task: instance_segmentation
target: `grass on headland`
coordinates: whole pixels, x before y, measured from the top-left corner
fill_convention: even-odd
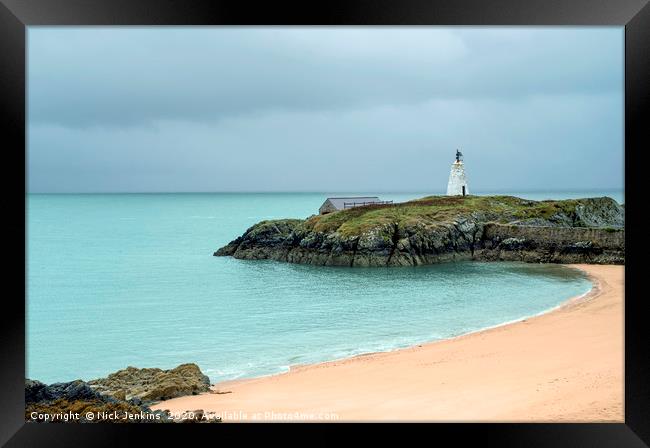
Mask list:
[[[329,232],[336,231],[343,236],[352,236],[361,234],[369,229],[384,225],[413,225],[419,223],[429,223],[451,221],[457,217],[478,212],[490,213],[514,220],[537,218],[548,219],[559,213],[571,214],[580,201],[575,199],[535,201],[509,196],[430,196],[403,203],[371,205],[343,210],[324,215],[313,216],[304,223],[308,229],[320,232]]]

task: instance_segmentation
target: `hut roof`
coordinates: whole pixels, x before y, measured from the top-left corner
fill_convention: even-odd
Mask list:
[[[381,202],[378,197],[331,197],[327,198],[325,202],[329,201],[337,210],[343,210],[346,206],[346,204],[348,208],[354,203],[356,205],[361,205],[365,203],[370,203]]]

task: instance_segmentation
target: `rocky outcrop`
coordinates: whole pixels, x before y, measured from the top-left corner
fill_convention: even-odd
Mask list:
[[[153,368],[139,368],[129,367],[114,373],[105,378],[85,382],[81,380],[47,385],[39,381],[27,379],[25,383],[25,417],[27,422],[68,422],[85,423],[104,422],[129,423],[136,422],[159,423],[210,423],[222,421],[217,416],[206,416],[202,410],[188,411],[173,416],[167,411],[152,411],[148,405],[155,401],[186,395],[209,391],[209,379],[200,370],[196,364],[183,364],[174,369],[164,370]]]
[[[531,262],[560,263],[624,264],[625,258],[625,250],[624,233],[623,229],[605,228],[557,227],[530,227],[511,225],[487,224],[484,229],[481,245],[475,252],[475,258],[483,260],[520,261]]]
[[[35,380],[27,379],[25,383],[25,422],[51,422],[92,423],[106,421],[121,423],[143,422],[148,423],[161,423],[173,421],[167,414],[161,411],[153,411],[138,400],[122,400],[100,394],[83,381],[79,380],[48,385]]]
[[[157,368],[142,368],[128,367],[111,374],[107,377],[93,380],[88,383],[92,388],[101,394],[124,400],[137,399],[146,403],[168,399],[186,395],[195,395],[209,390],[210,382],[208,377],[202,373],[196,364],[183,364],[173,369],[165,370]]]
[[[215,252],[215,256],[231,256],[242,259],[268,259],[297,263],[334,266],[402,266],[428,264],[454,260],[501,260],[566,263],[624,263],[624,209],[611,198],[595,198],[561,201],[532,201],[502,196],[494,197],[427,198],[403,204],[361,207],[303,220],[264,221],[251,227],[242,235]]]

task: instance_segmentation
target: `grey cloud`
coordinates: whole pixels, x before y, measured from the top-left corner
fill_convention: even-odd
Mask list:
[[[443,191],[455,147],[465,151],[472,190],[590,189],[623,187],[623,28],[292,28],[198,28],[29,28],[28,189],[34,192],[149,191]]]
[[[440,98],[511,98],[524,95],[614,91],[621,88],[621,74],[610,67],[622,64],[621,40],[611,38],[621,31],[607,28],[585,34],[582,29],[532,29],[508,28],[492,30],[463,28],[390,28],[370,29],[348,28],[234,28],[179,29],[31,28],[29,34],[29,112],[32,123],[48,123],[66,126],[116,126],[149,124],[157,120],[205,120],[273,111],[312,111],[414,104]]]

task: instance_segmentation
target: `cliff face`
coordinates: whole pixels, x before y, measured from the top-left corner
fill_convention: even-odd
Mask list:
[[[295,263],[337,266],[402,266],[428,264],[454,260],[498,260],[565,263],[624,263],[624,209],[610,197],[560,201],[531,201],[507,196],[463,197],[429,197],[401,204],[361,207],[305,219],[264,221],[251,227],[241,236],[215,252],[215,256],[231,256],[242,259],[270,259]]]

